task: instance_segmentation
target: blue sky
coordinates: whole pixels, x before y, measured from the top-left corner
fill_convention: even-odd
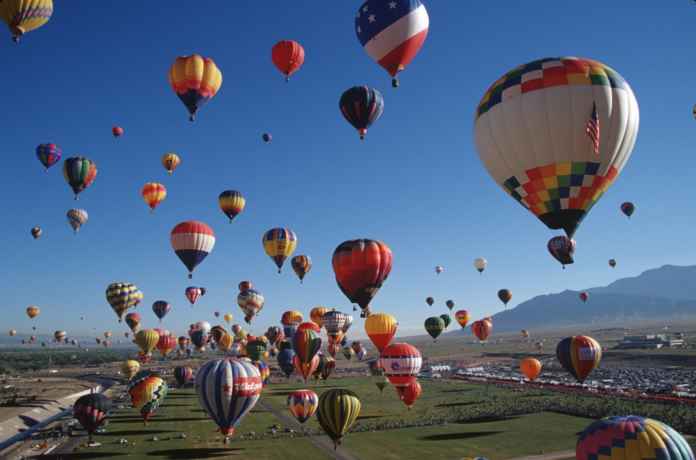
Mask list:
[[[288,2],[198,1],[191,11],[181,2],[137,4],[73,0],[57,3],[51,23],[25,37],[20,45],[1,39],[3,100],[0,185],[4,214],[2,298],[3,328],[31,329],[23,310],[30,304],[40,305],[39,330],[87,334],[91,329],[125,331],[106,302],[103,291],[111,281],[135,282],[146,295],[139,309],[148,327],[157,324],[149,306],[157,299],[169,300],[174,308],[162,324],[179,333],[196,320],[213,321],[213,311],[229,312],[242,319],[236,300],[238,281],[250,278],[267,299],[251,330],[260,334],[289,307],[306,313],[317,304],[352,309],[335,284],[331,263],[332,250],[343,240],[364,237],[384,240],[394,251],[394,270],[374,302],[372,310],[391,312],[400,319],[402,333],[421,331],[424,317],[445,312],[444,301],[450,298],[477,318],[500,311],[496,290],[511,288],[514,304],[538,294],[601,285],[666,263],[692,264],[695,249],[684,242],[693,223],[694,127],[694,5],[689,2],[503,2],[444,0],[426,2],[432,27],[421,53],[402,76],[399,90],[391,89],[389,76],[362,51],[352,28],[358,2],[333,2],[329,9],[312,0]],[[576,264],[563,271],[544,249],[551,232],[498,188],[482,167],[472,141],[473,111],[486,88],[508,69],[536,58],[568,55],[600,59],[620,72],[632,86],[641,108],[640,135],[626,169],[578,230]],[[213,58],[225,76],[221,91],[191,125],[185,109],[167,85],[166,74],[175,57],[195,52]],[[45,174],[33,151],[42,141],[59,143],[66,157],[81,154],[92,158],[100,168],[96,181],[76,203],[89,211],[90,221],[74,237],[64,215],[75,203],[58,165]],[[205,220],[218,234],[215,249],[195,272],[193,284],[207,287],[209,294],[191,309],[184,297],[186,270],[171,250],[168,233],[177,222],[190,219]],[[362,143],[336,108],[341,92],[356,84],[369,84],[385,94],[385,113]],[[280,277],[261,247],[262,232],[274,226],[290,226],[299,237],[298,252],[311,255],[315,265],[301,286],[288,264]],[[299,40],[307,50],[305,66],[286,84],[270,61],[270,46],[282,38]],[[230,226],[216,205],[219,191],[238,188],[247,196],[247,209]],[[162,181],[170,191],[167,200],[151,216],[138,191],[148,181]],[[158,162],[165,151],[178,151],[184,162],[169,178]],[[638,206],[631,222],[619,215],[618,205],[629,198]],[[478,255],[488,258],[489,269],[480,277],[471,264]],[[109,132],[114,123],[124,127],[126,135],[116,141]],[[33,242],[28,229],[40,224],[45,236]],[[266,131],[273,134],[273,143],[264,145],[259,136]],[[435,296],[437,306],[427,310],[424,297]],[[355,320],[353,335],[362,335],[362,320]],[[432,267],[443,264],[446,272],[436,278]],[[614,271],[606,265],[611,256],[620,262]]]

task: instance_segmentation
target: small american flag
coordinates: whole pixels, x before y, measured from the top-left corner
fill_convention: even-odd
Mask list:
[[[596,108],[596,103],[593,103],[593,108],[591,116],[587,122],[586,127],[586,132],[588,136],[592,142],[593,150],[596,155],[599,155],[600,135],[600,124]]]

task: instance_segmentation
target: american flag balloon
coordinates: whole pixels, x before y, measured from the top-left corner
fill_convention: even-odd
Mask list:
[[[355,19],[355,28],[358,39],[369,56],[381,66],[393,77],[403,70],[413,60],[420,50],[427,36],[429,28],[429,17],[425,6],[418,0],[367,0],[360,6]],[[398,81],[395,77],[392,82],[394,87],[398,87]]]

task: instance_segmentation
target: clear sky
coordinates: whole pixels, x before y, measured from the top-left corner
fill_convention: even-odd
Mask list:
[[[695,249],[687,243],[694,220],[693,157],[696,127],[690,108],[695,101],[696,6],[690,1],[518,2],[427,0],[431,33],[417,58],[402,76],[399,90],[391,89],[389,76],[362,50],[353,30],[353,19],[360,2],[301,0],[289,2],[226,1],[168,2],[106,2],[58,0],[52,21],[14,45],[6,34],[0,39],[2,100],[0,191],[3,213],[2,327],[28,332],[31,325],[23,310],[32,303],[43,309],[37,323],[43,333],[63,328],[73,335],[108,329],[125,332],[104,298],[105,286],[114,281],[134,282],[146,294],[139,309],[149,327],[157,324],[150,307],[157,298],[171,301],[173,310],[162,324],[179,334],[198,319],[214,322],[213,311],[232,312],[239,321],[243,317],[236,303],[238,281],[249,278],[266,297],[266,305],[250,329],[259,335],[289,307],[307,313],[317,304],[352,310],[336,284],[330,262],[333,251],[343,240],[363,237],[384,240],[395,253],[392,273],[373,303],[373,311],[392,312],[401,322],[401,334],[420,330],[428,312],[443,313],[449,297],[477,318],[500,311],[497,289],[511,288],[514,304],[539,294],[601,285],[666,263],[693,264]],[[474,108],[489,85],[512,67],[543,56],[586,56],[609,64],[632,85],[641,109],[640,134],[631,159],[616,183],[591,212],[577,233],[576,264],[563,271],[545,250],[552,232],[497,187],[478,160],[472,134]],[[195,53],[213,58],[225,76],[221,90],[193,123],[167,83],[167,71],[176,56]],[[169,232],[177,222],[192,219],[204,220],[216,231],[217,245],[188,282],[186,270],[170,248]],[[33,151],[42,141],[59,143],[66,157],[81,153],[97,162],[97,181],[75,202],[58,165],[45,174]],[[357,84],[370,84],[384,93],[385,112],[362,143],[337,109],[342,91]],[[315,265],[301,286],[288,263],[281,276],[261,247],[262,232],[274,226],[290,226],[300,238],[296,254],[310,254]],[[305,66],[286,84],[270,61],[271,45],[283,38],[300,40],[306,51]],[[217,195],[224,189],[238,189],[247,196],[247,209],[230,226],[218,208]],[[170,193],[152,216],[139,194],[147,181],[162,181]],[[88,210],[91,220],[74,237],[64,215],[75,204]],[[177,151],[184,161],[171,178],[159,163],[165,151]],[[190,283],[207,287],[209,294],[191,309],[183,294]],[[619,215],[618,205],[629,198],[638,206],[631,222]],[[489,269],[480,277],[471,261],[480,255],[489,259]],[[44,236],[35,242],[28,233],[34,224],[43,227]],[[114,140],[110,131],[114,123],[126,128],[125,136]],[[355,313],[354,335],[363,335],[363,323]],[[432,294],[437,306],[428,310],[423,299]],[[274,135],[271,145],[260,140],[266,130]],[[439,263],[447,270],[437,278],[432,268]],[[619,261],[615,271],[606,266],[611,256]]]

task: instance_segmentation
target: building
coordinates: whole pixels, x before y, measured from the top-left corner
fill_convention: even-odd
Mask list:
[[[683,333],[678,333],[673,336],[665,334],[628,335],[624,337],[622,341],[618,343],[615,349],[659,349],[663,347],[679,348],[686,346],[686,341]]]

